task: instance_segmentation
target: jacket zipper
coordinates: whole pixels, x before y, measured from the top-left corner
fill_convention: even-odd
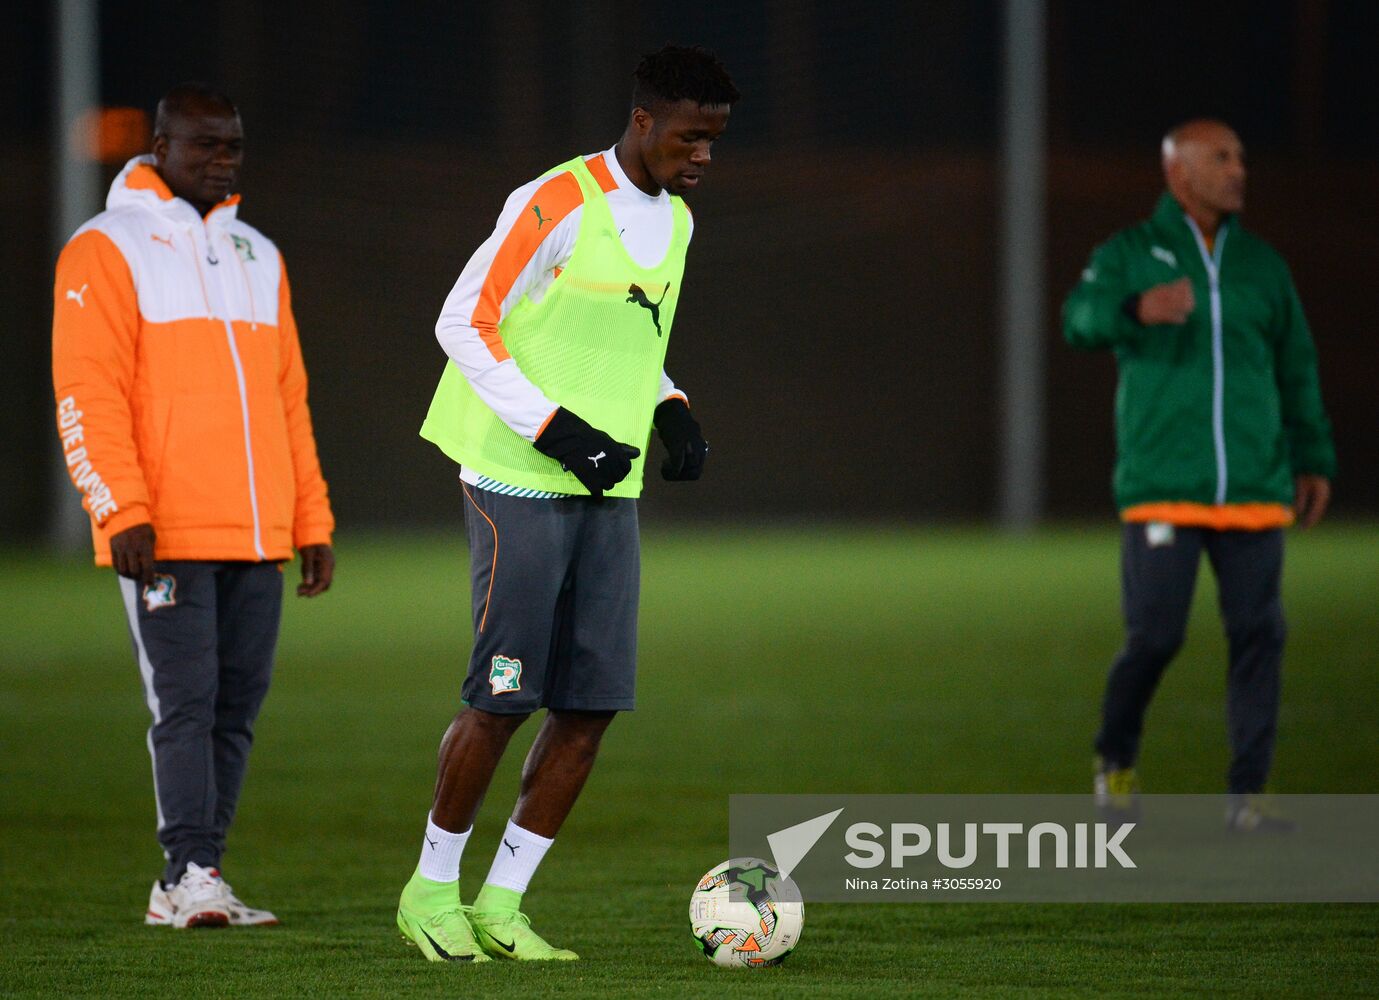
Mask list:
[[[1222,303],[1220,288],[1220,269],[1224,245],[1228,232],[1226,224],[1219,227],[1212,253],[1208,253],[1204,237],[1194,220],[1189,215],[1185,217],[1197,244],[1209,281],[1209,298],[1212,332],[1213,386],[1212,405],[1212,428],[1216,465],[1217,484],[1214,503],[1219,506],[1227,501],[1228,466],[1224,427],[1224,357]]]
[[[262,545],[260,517],[258,508],[255,470],[246,380],[231,321],[226,310],[222,320],[235,371],[241,406],[242,420],[248,477],[249,497],[253,528],[254,548],[259,560],[266,560],[266,554]],[[203,234],[208,252],[208,262],[213,251],[210,234],[206,232],[203,223]],[[219,280],[219,291],[224,295],[224,278]],[[206,287],[203,277],[203,294]],[[200,263],[198,259],[197,266],[200,273]]]

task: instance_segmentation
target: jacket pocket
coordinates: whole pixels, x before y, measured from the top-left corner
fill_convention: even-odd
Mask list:
[[[239,398],[217,395],[179,395],[172,400],[165,438],[164,456],[159,477],[160,521],[179,528],[242,527],[252,523],[248,486],[248,467],[244,443],[242,410]]]
[[[170,399],[162,398],[150,401],[146,406],[138,436],[138,447],[140,462],[149,496],[150,509],[156,514],[162,490],[164,477],[167,466],[169,434],[171,421],[172,403]]]

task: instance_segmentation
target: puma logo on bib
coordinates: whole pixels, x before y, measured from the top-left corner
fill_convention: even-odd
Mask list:
[[[654,303],[649,300],[644,290],[634,282],[629,288],[629,292],[626,302],[635,303],[650,311],[652,320],[659,338],[662,334],[662,329],[659,321],[660,307],[668,291],[669,283],[667,283],[660,297]]]

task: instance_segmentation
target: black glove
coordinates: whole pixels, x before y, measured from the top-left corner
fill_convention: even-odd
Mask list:
[[[562,468],[572,473],[589,491],[594,498],[601,500],[605,490],[610,490],[630,473],[632,460],[640,456],[640,449],[617,442],[609,435],[593,427],[571,411],[560,406],[533,444],[538,451],[560,463]]]
[[[700,478],[708,449],[708,445],[686,402],[678,397],[672,397],[659,404],[654,411],[654,424],[668,452],[661,468],[662,477],[669,481],[692,481]]]

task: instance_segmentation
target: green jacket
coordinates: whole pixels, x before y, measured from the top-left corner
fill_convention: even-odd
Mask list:
[[[1163,194],[1152,217],[1117,234],[1097,248],[1063,309],[1063,334],[1074,348],[1112,348],[1117,358],[1119,378],[1116,400],[1117,458],[1113,489],[1119,509],[1150,502],[1183,501],[1210,504],[1261,502],[1292,503],[1295,474],[1311,473],[1334,477],[1336,461],[1330,426],[1321,401],[1315,348],[1288,268],[1276,251],[1229,216],[1221,225],[1210,257],[1196,227],[1171,195]],[[1184,326],[1141,326],[1126,307],[1129,297],[1186,275],[1193,283],[1196,307]]]

